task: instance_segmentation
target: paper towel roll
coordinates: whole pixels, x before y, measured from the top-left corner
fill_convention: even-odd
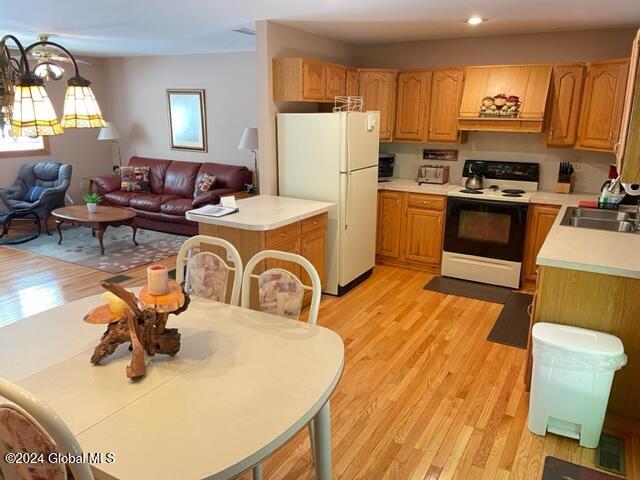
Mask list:
[[[628,195],[635,196],[640,196],[640,184],[634,184],[622,183],[622,185],[625,191]]]

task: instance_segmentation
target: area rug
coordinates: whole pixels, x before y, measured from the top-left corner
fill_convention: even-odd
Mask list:
[[[132,239],[132,228],[124,227],[107,227],[104,236],[104,242],[105,254],[100,256],[98,240],[92,236],[90,228],[84,227],[69,227],[63,228],[63,245],[58,245],[58,234],[50,235],[42,234],[36,239],[24,244],[11,246],[19,250],[49,257],[101,271],[116,274],[121,273],[136,267],[155,262],[176,254],[187,237],[148,230],[138,229],[136,237],[139,246],[134,246]]]
[[[508,288],[464,280],[440,276],[436,276],[424,286],[424,290],[428,290],[446,294],[460,296],[490,302],[504,304],[512,289]]]
[[[615,480],[620,478],[596,470],[571,463],[548,455],[545,459],[542,480]]]
[[[520,348],[526,349],[528,341],[530,318],[527,310],[533,299],[533,295],[513,291],[509,293],[502,309],[494,325],[487,338],[490,341]]]

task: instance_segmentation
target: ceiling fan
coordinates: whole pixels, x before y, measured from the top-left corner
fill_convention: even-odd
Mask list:
[[[66,55],[61,55],[59,49],[50,45],[38,45],[31,50],[28,55],[31,59],[37,61],[37,65],[33,70],[36,75],[45,80],[57,80],[61,79],[64,73],[64,69],[56,62],[67,63],[73,63]],[[42,33],[37,35],[37,42],[47,42],[51,35]],[[80,59],[76,59],[77,63],[92,65],[91,63]]]

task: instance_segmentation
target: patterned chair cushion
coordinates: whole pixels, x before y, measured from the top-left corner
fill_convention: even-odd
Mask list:
[[[43,453],[45,457],[49,454],[57,451],[54,443],[46,432],[19,409],[11,405],[0,405],[0,441],[2,445],[0,451],[13,452]],[[14,464],[8,468],[14,468],[18,478],[22,480],[67,480],[68,476],[65,466],[60,464],[51,464],[46,463]]]
[[[258,278],[259,302],[261,311],[268,313],[292,319],[298,319],[300,314],[303,300],[304,292],[303,283],[293,274],[283,269],[275,268],[263,272]]]
[[[225,302],[229,271],[224,261],[217,255],[210,252],[201,252],[192,257],[187,264],[186,283],[185,287],[187,292],[196,296],[222,302]]]

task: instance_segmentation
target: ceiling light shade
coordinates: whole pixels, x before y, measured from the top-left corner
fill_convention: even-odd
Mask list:
[[[101,128],[106,127],[106,123],[103,118],[101,111],[94,95],[90,87],[90,82],[80,77],[76,77],[69,80],[65,97],[62,124],[63,128]]]
[[[57,116],[41,80],[33,75],[21,77],[15,87],[13,107],[11,113],[11,137],[17,137],[26,136],[30,137],[39,136],[48,136],[62,134],[63,130],[58,121]]]
[[[245,128],[242,135],[238,148],[244,150],[258,150],[258,128]]]
[[[33,70],[36,76],[45,80],[57,80],[61,79],[64,73],[64,69],[60,66],[51,62],[42,62],[37,65]]]
[[[473,16],[467,19],[467,23],[471,25],[477,25],[483,23],[484,19],[481,17],[477,16]]]

